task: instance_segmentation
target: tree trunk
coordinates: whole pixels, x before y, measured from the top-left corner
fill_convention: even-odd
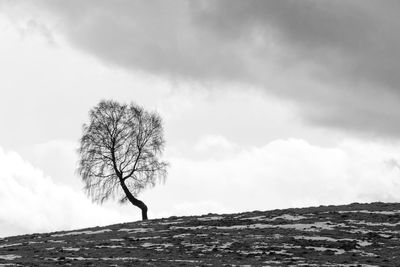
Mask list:
[[[141,209],[142,213],[142,220],[148,220],[147,213],[148,209],[146,205],[140,200],[134,197],[127,187],[124,181],[121,178],[120,183],[122,188],[128,200],[135,206]]]

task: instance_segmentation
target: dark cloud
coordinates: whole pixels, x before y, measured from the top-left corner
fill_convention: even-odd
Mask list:
[[[78,48],[97,56],[106,62],[133,69],[142,69],[155,73],[190,78],[210,78],[215,79],[238,75],[244,71],[244,67],[234,55],[235,51],[227,45],[223,47],[219,40],[205,29],[204,31],[193,25],[192,20],[191,7],[187,1],[125,1],[117,0],[112,2],[103,0],[102,1],[44,1],[40,2],[58,22],[59,29],[63,31],[72,44]]]
[[[400,126],[395,126],[400,114],[397,108],[400,103],[400,69],[399,56],[400,38],[398,34],[400,26],[400,4],[395,1],[362,0],[348,1],[263,1],[259,0],[177,1],[73,0],[65,1],[43,0],[32,2],[56,19],[58,28],[74,46],[98,57],[108,63],[131,69],[139,69],[163,75],[204,81],[209,80],[235,81],[254,84],[270,93],[295,100],[303,107],[305,118],[316,124],[389,135],[400,135]],[[290,88],[269,87],[264,74],[272,62],[278,70],[305,70],[321,86],[294,86]],[[287,81],[293,79],[288,71]]]
[[[216,1],[217,5],[205,12],[200,12],[199,16],[209,28],[230,39],[248,35],[251,28],[260,28],[262,32],[275,31],[275,36],[283,46],[290,47],[298,60],[312,60],[351,79],[365,80],[381,83],[389,87],[397,88],[400,82],[398,58],[400,54],[397,48],[400,44],[400,38],[395,34],[400,28],[400,18],[398,14],[400,7],[399,2],[357,1],[346,2],[340,1]]]

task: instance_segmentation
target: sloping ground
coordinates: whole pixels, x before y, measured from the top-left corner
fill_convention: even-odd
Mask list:
[[[0,266],[54,266],[61,265],[84,266],[250,266],[400,266],[400,204],[374,203],[370,204],[357,204],[311,208],[248,212],[239,214],[217,215],[208,215],[196,217],[176,217],[100,227],[75,231],[17,236],[0,239]]]

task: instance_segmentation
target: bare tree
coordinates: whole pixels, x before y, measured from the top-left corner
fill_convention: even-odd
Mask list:
[[[142,190],[150,186],[154,186],[157,180],[165,179],[167,163],[158,159],[162,152],[164,143],[162,121],[160,116],[156,113],[146,111],[141,107],[132,103],[128,105],[112,101],[103,100],[89,112],[90,122],[83,125],[83,135],[80,141],[79,153],[80,157],[78,172],[84,181],[87,194],[95,201],[101,203],[111,197],[118,197],[122,203],[128,200],[142,211],[142,219],[147,221],[147,206],[136,197]]]

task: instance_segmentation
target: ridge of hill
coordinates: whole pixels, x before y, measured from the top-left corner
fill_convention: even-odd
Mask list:
[[[400,203],[376,203],[366,204],[355,203],[347,205],[246,212],[235,214],[211,214],[199,216],[175,217],[89,228],[79,230],[15,236],[0,239],[0,266],[179,266],[366,266],[400,266]]]

